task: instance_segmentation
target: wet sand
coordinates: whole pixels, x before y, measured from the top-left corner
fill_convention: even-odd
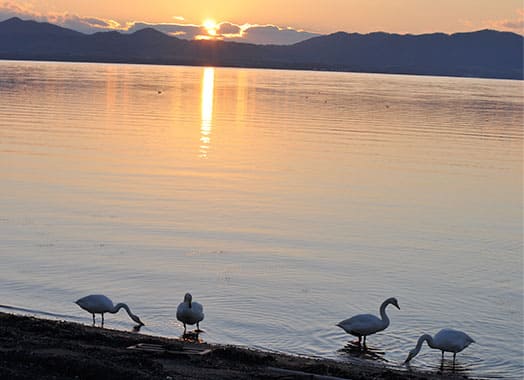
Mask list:
[[[325,359],[307,358],[223,345],[201,343],[187,340],[163,338],[136,333],[104,329],[68,322],[41,319],[4,313],[0,313],[0,379],[160,379],[164,380],[181,379],[313,379],[317,380],[354,379],[465,379],[463,375],[448,373],[442,374],[396,370],[375,363],[365,364],[356,364]]]

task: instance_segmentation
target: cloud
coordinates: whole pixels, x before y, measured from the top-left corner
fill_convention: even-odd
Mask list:
[[[37,12],[33,10],[31,6],[27,4],[21,4],[9,1],[5,1],[2,3],[0,3],[0,20],[1,20],[13,17],[24,17],[37,18],[41,16]]]
[[[57,25],[89,34],[95,32],[113,30],[126,31],[132,25],[129,23],[122,24],[117,21],[109,19],[105,19],[90,17],[81,17],[76,15],[66,14],[58,14],[48,15],[43,21],[47,21]]]
[[[242,31],[241,27],[235,24],[234,24],[227,22],[223,22],[219,24],[219,26],[216,32],[222,35],[241,35]]]
[[[260,44],[292,44],[319,35],[319,34],[304,31],[292,28],[283,28],[273,25],[252,25],[248,24],[240,25],[229,22],[220,22],[214,36],[210,36],[205,28],[201,25],[180,23],[185,19],[181,16],[172,16],[178,22],[168,23],[149,23],[138,21],[119,21],[95,17],[89,17],[77,15],[66,12],[61,13],[55,12],[43,14],[38,13],[29,5],[15,1],[0,2],[0,21],[13,17],[17,17],[44,22],[48,22],[84,33],[89,34],[102,31],[120,31],[126,33],[131,33],[148,27],[178,38],[187,39],[213,39]]]
[[[521,34],[524,34],[524,9],[517,9],[515,18],[511,19],[499,20],[489,20],[484,23],[484,27],[497,30],[501,30],[510,31]]]
[[[512,30],[520,30],[522,33],[522,31],[524,28],[524,19],[521,20],[509,21],[502,22],[504,23],[500,24],[505,28]]]
[[[83,17],[65,12],[61,13],[55,12],[51,12],[44,15],[37,12],[29,5],[22,4],[11,1],[6,1],[0,4],[0,21],[13,17],[18,17],[24,19],[29,19],[42,22],[49,22],[67,28],[73,29],[85,33],[91,33],[99,31],[112,30],[126,30],[130,27],[130,23],[121,23],[115,20],[92,17]]]
[[[295,29],[289,27],[284,29],[274,25],[250,25],[243,27],[243,34],[241,39],[237,38],[234,40],[248,42],[256,44],[281,44],[285,45],[292,44],[314,37],[319,36],[319,34]]]
[[[318,34],[290,28],[283,28],[273,25],[252,25],[248,24],[240,25],[228,22],[223,22],[219,24],[215,36],[209,36],[206,29],[200,25],[168,23],[159,24],[138,22],[134,22],[127,32],[133,32],[148,27],[153,28],[167,34],[184,39],[214,39],[239,42],[259,44],[274,44],[283,45],[292,44],[320,35]]]

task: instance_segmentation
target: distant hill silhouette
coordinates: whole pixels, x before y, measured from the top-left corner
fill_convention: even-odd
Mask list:
[[[88,35],[47,23],[24,21],[16,17],[0,22],[0,59],[49,60],[99,62],[113,62],[225,66],[242,67],[302,69],[407,74],[523,79],[523,36],[513,33],[488,30],[450,35],[439,33],[419,35],[402,35],[379,32],[366,34],[340,32],[312,38],[293,45],[258,45],[234,42],[212,41],[189,41],[170,36],[150,28],[143,29],[130,34],[115,32],[102,32]]]

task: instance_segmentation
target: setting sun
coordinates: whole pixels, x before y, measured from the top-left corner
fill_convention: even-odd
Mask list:
[[[203,22],[203,25],[207,32],[209,36],[215,36],[219,27],[217,23],[213,20],[212,19],[208,19]]]

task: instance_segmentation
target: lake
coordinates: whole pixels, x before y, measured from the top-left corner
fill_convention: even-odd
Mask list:
[[[174,314],[186,291],[205,306],[202,340],[347,361],[374,360],[398,368],[423,332],[433,334],[445,326],[464,330],[477,341],[457,356],[457,370],[469,376],[515,378],[524,377],[523,286],[523,81],[300,71],[133,65],[0,61],[0,310],[91,324],[91,316],[72,302],[91,293],[104,293],[117,302],[127,302],[146,324],[142,333],[178,337],[184,331]],[[368,337],[368,353],[355,353],[347,343],[355,339],[334,325],[357,313],[377,313],[382,300],[396,296],[401,309],[387,308],[392,323],[387,330]],[[425,346],[412,363],[412,368],[440,370],[440,352]],[[124,312],[106,316],[106,327],[130,330],[133,323]],[[447,354],[443,370],[449,370],[452,354]]]

